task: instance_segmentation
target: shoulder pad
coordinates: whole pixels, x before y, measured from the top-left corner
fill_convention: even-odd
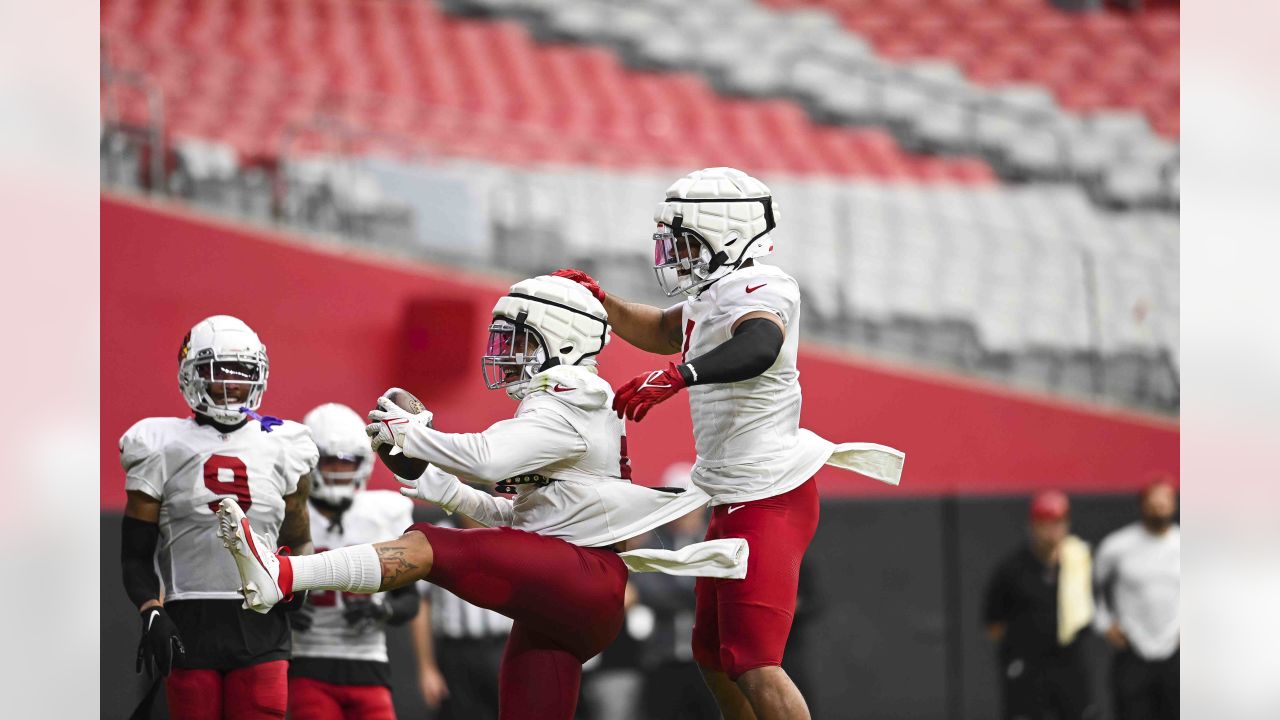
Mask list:
[[[188,420],[184,418],[156,417],[140,420],[128,429],[120,439],[119,444],[122,460],[126,462],[139,459],[160,451],[170,439],[187,426]]]
[[[557,402],[587,411],[598,410],[607,406],[611,401],[612,390],[608,383],[597,374],[593,366],[556,366],[536,375],[530,381],[530,389],[522,403],[543,402],[542,398],[554,398]]]

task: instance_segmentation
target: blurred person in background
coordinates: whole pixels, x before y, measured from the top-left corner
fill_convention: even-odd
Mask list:
[[[421,611],[412,624],[413,643],[419,670],[419,684],[425,704],[436,712],[436,720],[498,720],[498,679],[503,652],[513,620],[494,611],[473,605],[438,585],[420,581]],[[480,523],[464,515],[459,514],[436,523],[441,527],[482,528]]]
[[[1029,515],[1029,540],[999,564],[987,586],[983,616],[989,639],[997,644],[1002,687],[1003,717],[1007,720],[1081,720],[1098,717],[1096,703],[1091,699],[1082,632],[1094,615],[1089,547],[1082,540],[1069,534],[1069,502],[1065,495],[1057,491],[1043,491],[1032,497]]]
[[[696,720],[719,717],[716,702],[707,692],[692,651],[691,637],[695,614],[694,578],[644,573],[633,578],[640,601],[653,611],[653,631],[645,643],[642,661],[645,672],[643,706],[646,718],[669,720]],[[701,508],[655,530],[654,539],[660,546],[676,549],[698,542],[706,533],[707,509]],[[678,463],[667,470],[662,484],[674,487],[688,487],[692,465]]]
[[[1094,626],[1116,651],[1112,672],[1112,688],[1117,720],[1166,720],[1180,717],[1180,530],[1173,520],[1177,511],[1177,492],[1171,479],[1161,477],[1148,484],[1140,494],[1140,520],[1107,536],[1099,546],[1095,568],[1098,611]]]
[[[418,613],[418,597],[412,586],[370,596],[322,590],[309,594],[305,605],[292,616],[294,657],[289,669],[289,716],[294,720],[391,720],[395,719],[385,627],[403,625]],[[412,524],[412,501],[395,492],[366,490],[374,460],[360,415],[345,405],[329,403],[314,408],[303,419],[319,450],[319,462],[311,477],[310,511],[313,542],[317,553],[394,535]]]
[[[797,720],[811,717],[805,699],[781,666],[795,611],[799,566],[818,526],[819,502],[814,474],[826,463],[897,485],[904,455],[888,447],[864,443],[837,446],[798,426],[802,396],[796,365],[800,331],[800,291],[797,281],[781,269],[758,261],[773,252],[777,209],[769,187],[736,168],[717,167],[696,171],[670,185],[655,212],[654,273],[668,298],[681,293],[687,299],[666,309],[627,301],[604,292],[595,280],[580,270],[562,269],[554,274],[580,282],[604,304],[616,333],[635,347],[659,355],[681,354],[681,363],[639,375],[617,388],[612,406],[619,416],[640,423],[652,408],[687,389],[698,456],[692,476],[694,485],[711,496],[713,509],[706,540],[741,538],[750,542],[749,571],[743,580],[703,578],[695,584],[696,614],[692,649],[709,687],[726,719]]]
[[[627,541],[707,503],[709,497],[695,489],[677,495],[631,484],[623,423],[610,408],[611,388],[598,374],[594,359],[609,341],[609,322],[602,305],[580,285],[565,278],[542,276],[517,282],[494,306],[482,368],[489,389],[503,388],[519,404],[515,416],[474,434],[436,431],[431,411],[408,412],[387,395],[379,397],[366,429],[375,451],[386,446],[423,463],[402,493],[479,520],[483,529],[451,529],[418,522],[393,540],[344,547],[314,556],[275,555],[268,539],[257,533],[232,498],[220,502],[218,531],[239,569],[246,607],[263,614],[301,590],[334,590],[369,594],[426,580],[514,619],[499,677],[499,713],[502,720],[570,720],[578,704],[582,664],[610,644],[622,627],[624,594],[629,569],[741,578],[747,571],[746,541],[739,539],[702,543],[692,552],[626,551]],[[461,477],[516,496],[512,499],[490,495],[463,482]]]
[[[122,527],[122,572],[127,595],[141,613],[142,631],[136,669],[155,671],[156,680],[142,705],[149,706],[164,676],[169,714],[175,720],[217,718],[283,718],[287,705],[287,674],[292,640],[286,612],[298,608],[306,594],[266,615],[243,612],[238,571],[217,538],[215,510],[223,497],[235,497],[273,548],[281,544],[300,554],[310,553],[311,539],[307,506],[309,479],[319,453],[306,426],[258,414],[267,384],[269,365],[265,346],[253,330],[238,318],[218,314],[198,322],[183,339],[178,355],[180,391],[194,414],[186,418],[154,417],[138,421],[118,442],[128,497]]]

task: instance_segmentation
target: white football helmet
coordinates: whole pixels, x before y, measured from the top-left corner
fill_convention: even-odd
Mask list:
[[[653,270],[658,276],[658,284],[669,297],[681,292],[694,296],[752,258],[761,258],[773,251],[773,240],[769,235],[777,225],[778,210],[768,186],[740,170],[729,168],[708,168],[690,173],[667,188],[667,199],[660,202],[653,216],[658,223],[658,232],[654,234]]]
[[[776,226],[777,209],[770,190],[764,183],[735,168],[717,167],[696,171],[677,181],[667,189],[665,199],[654,212],[659,231],[653,235],[655,246],[654,269],[661,287],[668,297],[681,293],[695,295],[717,280],[740,267],[746,260],[767,255],[774,250],[769,234]]]
[[[325,403],[311,410],[304,418],[304,423],[310,430],[319,452],[319,463],[312,474],[311,497],[329,505],[340,507],[349,506],[356,493],[364,489],[373,469],[373,455],[365,429],[367,422],[349,407],[338,403]],[[326,460],[340,460],[355,463],[354,469],[347,471],[325,470]]]
[[[538,373],[558,365],[594,364],[596,357],[610,341],[610,329],[604,307],[586,288],[567,278],[544,275],[522,281],[512,286],[508,295],[498,300],[493,309],[487,348],[481,364],[488,389],[505,388],[509,397],[520,400],[527,391],[529,380]]]
[[[191,410],[222,424],[233,425],[246,418],[240,407],[257,410],[261,404],[267,384],[269,365],[265,346],[254,331],[242,321],[232,316],[216,315],[200,321],[185,336],[180,349],[178,379],[183,396]],[[215,384],[221,387],[216,398],[212,392]]]

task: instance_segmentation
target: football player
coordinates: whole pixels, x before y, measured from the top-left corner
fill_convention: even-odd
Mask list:
[[[295,720],[394,720],[395,715],[390,688],[391,677],[384,627],[405,624],[417,614],[420,600],[411,586],[384,593],[361,595],[328,591],[310,593],[305,605],[293,617],[293,658],[289,670],[289,716]],[[303,419],[319,449],[319,462],[311,477],[310,520],[315,553],[395,536],[412,523],[412,501],[395,492],[365,490],[374,462],[363,419],[347,406],[330,402],[314,408]]]
[[[133,425],[120,440],[121,461],[126,474],[127,503],[123,522],[122,564],[125,590],[141,614],[142,632],[136,665],[165,678],[170,716],[176,719],[284,717],[291,636],[287,617],[280,612],[261,615],[241,611],[238,572],[217,538],[215,512],[222,497],[234,497],[268,539],[303,553],[310,551],[306,477],[317,463],[317,449],[304,425],[257,414],[267,385],[269,363],[265,346],[242,320],[221,314],[198,322],[183,340],[178,356],[178,384],[193,416],[146,418]]]
[[[640,375],[618,388],[612,402],[618,416],[639,422],[657,404],[688,388],[698,458],[692,474],[693,482],[712,497],[713,512],[706,538],[747,538],[752,549],[745,580],[698,578],[693,643],[695,658],[726,719],[809,718],[806,702],[780,666],[795,610],[799,566],[818,523],[819,505],[814,473],[827,462],[897,485],[904,456],[896,450],[868,443],[835,445],[799,427],[801,395],[796,362],[800,330],[800,293],[796,280],[777,267],[756,262],[772,252],[777,208],[767,185],[733,168],[711,168],[692,173],[671,186],[655,212],[654,271],[667,296],[684,295],[684,301],[665,310],[608,295],[585,273],[571,269],[553,273],[580,282],[604,304],[617,335],[640,349],[663,355],[681,353],[681,362]]]
[[[611,337],[604,307],[578,283],[562,278],[542,276],[518,282],[494,307],[483,368],[488,388],[502,388],[520,404],[514,416],[473,435],[435,431],[430,410],[410,415],[384,396],[370,415],[372,446],[392,445],[409,457],[430,462],[430,467],[401,491],[479,521],[484,529],[452,529],[417,523],[396,540],[348,547],[308,557],[276,557],[230,499],[222,505],[220,530],[241,569],[247,606],[262,612],[303,588],[372,593],[426,580],[473,604],[508,615],[514,622],[504,653],[499,682],[500,716],[503,720],[571,720],[577,704],[582,664],[612,642],[622,626],[628,565],[650,551],[620,554],[625,542],[707,503],[707,495],[695,489],[678,495],[631,484],[622,421],[611,411],[612,388],[597,375],[596,358]],[[663,558],[667,572],[741,573],[746,543],[730,541]],[[459,477],[515,495],[514,499],[496,497],[459,481]]]

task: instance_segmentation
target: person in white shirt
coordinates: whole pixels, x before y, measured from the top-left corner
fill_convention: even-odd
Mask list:
[[[386,627],[404,625],[417,614],[419,601],[412,586],[365,596],[326,590],[310,593],[303,607],[292,617],[293,657],[289,670],[289,716],[294,720],[395,720],[391,689],[391,671],[387,649]],[[311,410],[303,419],[319,450],[319,461],[311,476],[310,511],[313,544],[317,553],[392,536],[412,523],[413,502],[395,492],[365,489],[374,461],[361,417],[348,406],[327,402]]]
[[[797,362],[800,332],[800,291],[797,282],[783,270],[759,261],[773,251],[777,206],[767,185],[733,168],[711,168],[694,172],[670,186],[655,213],[654,270],[666,295],[685,294],[686,300],[665,310],[608,295],[584,272],[567,268],[553,274],[579,281],[602,301],[618,335],[638,348],[661,355],[680,353],[682,362],[640,375],[617,389],[613,405],[619,416],[641,422],[654,406],[688,388],[697,455],[692,482],[711,496],[714,507],[706,538],[747,538],[752,550],[745,579],[699,579],[695,589],[697,610],[693,635],[694,656],[724,716],[730,720],[808,719],[806,701],[780,665],[795,613],[799,566],[818,525],[819,505],[814,475],[825,463],[853,470],[896,486],[905,456],[892,448],[868,443],[835,445],[798,426],[802,400]]]
[[[1141,520],[1112,533],[1100,544],[1095,563],[1095,579],[1097,590],[1095,627],[1116,651],[1112,672],[1112,686],[1117,720],[1161,720],[1180,717],[1179,649],[1180,645],[1180,532],[1173,520],[1177,509],[1177,493],[1171,481],[1162,478],[1149,484],[1140,495]]]
[[[705,543],[674,553],[650,550],[624,552],[625,542],[707,503],[707,495],[696,488],[677,495],[631,484],[621,420],[611,411],[612,389],[596,374],[595,359],[610,338],[605,308],[579,284],[562,278],[542,276],[517,283],[495,306],[483,367],[488,388],[503,388],[520,403],[515,416],[474,434],[435,431],[430,410],[411,415],[384,395],[367,428],[375,449],[387,444],[431,465],[401,492],[480,521],[482,529],[450,529],[422,523],[411,526],[398,540],[340,548],[308,559],[273,555],[266,540],[256,535],[233,501],[222,503],[219,532],[240,569],[246,607],[262,613],[294,592],[309,589],[372,593],[427,580],[473,604],[500,612],[514,620],[502,665],[499,687],[500,720],[571,720],[577,704],[582,664],[605,648],[622,628],[627,567],[660,567],[667,572],[740,576],[746,571],[746,541]],[[514,499],[496,497],[461,482],[458,477],[516,495]]]
[[[319,453],[305,425],[258,413],[266,391],[270,365],[265,344],[243,320],[227,315],[214,315],[199,322],[184,336],[178,352],[177,382],[192,415],[185,417],[148,417],[137,422],[120,438],[119,447],[128,496],[122,530],[122,569],[129,598],[141,612],[143,633],[138,650],[137,670],[154,669],[164,680],[169,716],[177,720],[222,716],[253,719],[283,717],[288,704],[288,671],[291,643],[289,611],[256,616],[241,611],[237,571],[218,545],[215,511],[221,498],[233,495],[269,542],[290,546],[299,554],[312,551],[307,500],[311,474]],[[136,716],[145,717],[158,686],[153,685]],[[279,610],[297,610],[303,595]]]

